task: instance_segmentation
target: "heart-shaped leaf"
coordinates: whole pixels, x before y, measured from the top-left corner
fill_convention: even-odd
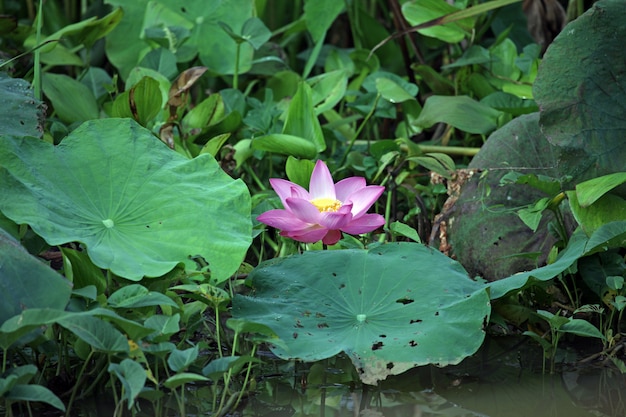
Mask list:
[[[559,147],[559,169],[564,173],[573,177],[574,183],[624,169],[624,160],[626,156],[626,105],[626,71],[624,64],[626,57],[623,41],[626,37],[626,10],[622,1],[597,1],[591,9],[565,27],[546,51],[532,90],[541,110],[541,128],[548,140]]]
[[[87,122],[74,131],[56,147],[34,138],[4,137],[0,144],[0,210],[17,223],[27,223],[52,246],[77,241],[84,243],[94,264],[131,280],[163,275],[180,262],[198,255],[203,256],[209,263],[212,279],[218,282],[228,278],[239,266],[251,241],[250,198],[246,185],[239,180],[235,181],[223,172],[213,157],[206,154],[190,160],[170,150],[147,130],[129,119],[104,119]]]
[[[256,294],[252,297],[236,296],[233,302],[233,316],[267,325],[279,335],[286,347],[273,346],[273,351],[278,357],[311,361],[330,357],[342,351],[348,354],[359,371],[364,382],[371,384],[415,366],[430,364],[444,365],[457,363],[477,350],[484,337],[483,325],[490,315],[489,298],[483,286],[471,280],[459,264],[439,252],[422,245],[410,243],[395,243],[368,250],[315,251],[267,262],[256,269],[249,275]]]

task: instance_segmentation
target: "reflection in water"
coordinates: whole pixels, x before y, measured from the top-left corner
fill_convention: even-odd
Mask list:
[[[626,376],[616,369],[597,366],[575,367],[561,366],[560,373],[554,375],[542,374],[543,357],[540,348],[528,339],[491,338],[477,354],[458,365],[441,368],[427,366],[414,369],[384,381],[376,387],[362,385],[350,360],[344,355],[311,364],[275,361],[270,357],[263,357],[266,364],[254,384],[254,393],[238,411],[225,417],[619,417],[626,416]],[[187,416],[211,416],[211,386],[198,385],[186,391],[186,404]],[[147,403],[142,403],[140,410],[125,415],[137,417],[178,417],[178,409],[174,398],[163,398],[163,407],[158,413]],[[113,415],[112,401],[100,403],[93,399],[88,403],[84,403],[79,417],[109,417]],[[570,361],[573,356],[561,355]]]
[[[253,397],[242,412],[245,417],[427,417],[435,416],[466,417],[620,417],[626,415],[626,376],[615,369],[603,367],[565,368],[558,375],[541,374],[542,360],[541,352],[533,344],[521,343],[517,339],[511,343],[498,341],[459,365],[445,368],[421,367],[382,382],[379,387],[361,387],[348,359],[339,357],[310,366],[292,363],[290,369],[281,369],[278,376],[262,379],[257,386],[258,394]],[[324,397],[324,411],[319,405]]]

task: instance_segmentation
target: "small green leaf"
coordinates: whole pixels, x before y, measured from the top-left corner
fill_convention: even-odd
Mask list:
[[[320,123],[313,108],[312,93],[311,87],[306,82],[301,82],[298,86],[297,90],[289,105],[285,118],[285,122],[282,133],[286,135],[291,135],[307,139],[314,145],[317,152],[321,152],[326,149],[326,145]]]
[[[591,205],[608,192],[620,185],[626,182],[626,172],[619,172],[602,176],[580,183],[576,185],[576,196],[581,207],[587,207]]]
[[[376,79],[376,88],[383,98],[393,103],[400,103],[411,100],[415,100],[415,96],[412,95],[404,89],[398,84],[387,78],[381,77]]]
[[[566,323],[564,324],[558,329],[560,332],[573,334],[581,336],[593,337],[605,340],[605,336],[593,325],[589,322],[585,320],[579,319],[571,319]]]
[[[248,356],[229,356],[212,360],[208,365],[203,368],[202,373],[209,378],[216,381],[222,378],[224,374],[230,370],[235,374],[241,370],[246,363],[262,363],[259,359]]]
[[[135,85],[129,90],[129,97],[131,109],[134,118],[143,126],[148,126],[148,123],[160,113],[163,107],[162,95],[158,82],[152,78],[148,77],[144,77]]]
[[[54,393],[44,386],[31,384],[21,384],[13,386],[9,392],[4,395],[4,399],[12,402],[25,401],[44,402],[54,407],[59,410],[65,411],[65,406],[63,403]]]
[[[298,158],[313,159],[317,154],[317,150],[314,144],[310,141],[301,137],[284,134],[270,134],[255,138],[251,144],[252,148],[286,155],[290,155]]]
[[[184,116],[182,120],[182,127],[184,132],[188,133],[193,129],[202,129],[216,124],[225,117],[225,106],[220,94],[212,94],[197,105]]]
[[[542,218],[544,212],[548,207],[551,200],[550,198],[542,198],[532,205],[526,208],[520,209],[517,213],[520,219],[534,232],[536,231]]]
[[[620,221],[626,218],[626,200],[614,194],[604,194],[596,200],[591,205],[583,206],[578,201],[578,193],[571,191],[566,192],[568,198],[570,207],[576,220],[581,226],[587,235],[590,236],[601,227],[609,223],[616,221]]]
[[[204,376],[194,373],[184,372],[182,373],[178,373],[168,378],[163,384],[166,388],[171,389],[175,389],[183,385],[188,383],[209,381],[210,379]]]
[[[344,10],[345,3],[343,2],[332,0],[307,0],[304,4],[304,13],[303,17],[306,23],[308,31],[310,32],[314,42],[322,40],[327,31],[340,13]]]
[[[423,109],[420,115],[414,123],[418,126],[424,128],[428,128],[439,122],[446,123],[466,132],[480,134],[487,134],[498,128],[498,119],[503,113],[499,111],[478,102],[467,96],[430,96],[426,101]]]
[[[517,290],[525,286],[530,279],[545,281],[552,279],[567,269],[572,265],[584,254],[588,240],[584,233],[580,232],[572,235],[566,248],[560,253],[559,257],[554,263],[529,271],[521,272],[505,278],[489,283],[490,296],[492,300],[500,298],[512,291]]]
[[[610,289],[615,290],[617,291],[622,289],[624,285],[624,277],[620,276],[610,276],[606,277],[606,284]]]
[[[150,306],[157,306],[168,305],[175,308],[179,308],[178,304],[164,294],[150,291],[146,288],[138,284],[131,284],[121,288],[110,295],[107,301],[110,306],[114,308],[119,308],[126,309]]]
[[[243,39],[247,42],[256,50],[257,50],[271,38],[271,33],[262,20],[256,17],[252,17],[244,22],[242,29],[242,35]]]
[[[326,72],[317,76],[310,78],[306,81],[311,86],[311,91],[312,103],[315,109],[315,113],[318,115],[326,111],[333,109],[344,97],[347,89],[348,79],[346,71],[342,70],[337,70]]]
[[[198,357],[199,349],[198,345],[194,346],[194,347],[183,350],[179,350],[177,349],[171,352],[168,358],[167,362],[169,367],[175,372],[179,372],[183,371],[189,367]]]
[[[150,341],[159,342],[169,340],[170,336],[180,331],[180,316],[178,313],[172,316],[159,315],[154,315],[145,320],[144,326],[155,331],[150,336]]]
[[[396,221],[390,224],[390,229],[393,233],[398,234],[413,240],[418,243],[421,243],[421,239],[418,234],[416,230],[409,226],[399,221]]]
[[[116,329],[111,324],[93,316],[81,315],[73,315],[71,316],[62,318],[58,320],[58,324],[62,326],[90,345],[95,350],[107,353],[129,352],[128,340]]]
[[[405,19],[413,26],[459,11],[459,9],[445,2],[436,0],[417,0],[404,3],[402,10]],[[420,29],[419,33],[423,35],[436,38],[448,43],[457,43],[464,39],[468,32],[474,25],[474,21],[470,17],[457,22]]]
[[[217,157],[218,153],[221,148],[231,135],[230,133],[225,133],[212,138],[204,145],[200,152],[200,155],[207,153],[213,156],[213,157]]]
[[[73,278],[72,279],[74,291],[75,290],[90,286],[94,286],[97,290],[98,294],[102,294],[106,289],[107,283],[102,270],[93,264],[85,252],[61,246],[60,248],[64,258],[64,266],[66,277],[71,270]]]
[[[286,163],[286,175],[290,181],[308,189],[311,175],[314,168],[315,164],[314,162],[308,159],[299,159],[289,156]]]
[[[112,363],[108,366],[108,371],[117,377],[124,387],[122,399],[127,401],[129,411],[132,407],[135,400],[143,389],[147,378],[146,372],[142,365],[130,359],[124,359],[120,364]]]
[[[99,118],[99,108],[93,93],[84,85],[80,82],[66,75],[46,72],[42,77],[42,85],[43,91],[50,101],[56,113],[61,120],[68,123],[81,122]]]

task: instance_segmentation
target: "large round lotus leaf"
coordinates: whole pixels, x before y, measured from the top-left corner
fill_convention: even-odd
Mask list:
[[[208,261],[213,280],[224,280],[238,268],[251,241],[250,198],[247,188],[240,180],[234,180],[223,172],[212,156],[206,154],[190,160],[172,151],[148,131],[129,119],[104,119],[86,122],[73,132],[56,147],[35,138],[2,137],[0,141],[0,210],[14,222],[28,224],[52,246],[79,240],[85,245],[94,264],[131,280],[138,280],[144,276],[160,276],[191,256],[201,255]]]
[[[626,154],[626,49],[624,44],[626,37],[626,7],[623,0],[597,1],[583,16],[568,24],[547,50],[541,65],[533,88],[534,96],[540,107],[541,114],[540,125],[548,140],[559,147],[559,168],[561,173],[573,176],[575,183],[605,174],[624,170]]]
[[[0,323],[4,323],[8,319],[19,314],[25,309],[39,308],[64,309],[69,300],[71,291],[71,283],[42,262],[29,254],[14,238],[7,234],[4,230],[0,229]]]
[[[451,213],[447,213],[448,237],[457,260],[473,275],[479,275],[490,281],[509,276],[516,272],[532,269],[545,261],[545,257],[556,240],[546,231],[545,222],[551,220],[551,213],[546,212],[536,233],[521,221],[516,212],[520,207],[533,203],[546,195],[528,185],[518,184],[499,185],[502,177],[512,171],[524,173],[557,177],[555,150],[541,133],[538,124],[539,115],[535,113],[515,119],[491,135],[467,168],[480,170],[463,187],[460,195]],[[542,253],[537,260],[523,254]]]
[[[483,341],[484,333],[483,326],[490,314],[489,298],[483,285],[471,280],[460,265],[436,250],[414,243],[393,243],[369,250],[316,251],[268,262],[256,268],[250,275],[254,296],[236,296],[233,302],[233,316],[266,325],[279,335],[284,347],[273,346],[272,351],[281,358],[312,361],[330,357],[342,351],[350,356],[365,383],[373,384],[391,374],[397,374],[415,366],[430,364],[444,365],[455,364],[476,351]]]

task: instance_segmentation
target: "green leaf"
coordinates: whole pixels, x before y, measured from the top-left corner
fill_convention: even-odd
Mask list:
[[[426,101],[422,112],[414,123],[416,125],[423,128],[428,128],[439,122],[446,123],[466,132],[480,134],[487,134],[498,128],[498,120],[503,113],[499,111],[478,102],[467,96],[430,96]]]
[[[575,219],[581,226],[587,235],[590,236],[599,228],[608,223],[620,221],[626,218],[626,200],[616,195],[610,194],[606,194],[594,201],[593,204],[583,207],[577,199],[578,193],[573,191],[568,191],[567,194],[570,207]]]
[[[102,270],[93,264],[85,252],[80,251],[65,247],[60,247],[63,256],[64,264],[64,270],[67,277],[71,270],[72,280],[74,290],[80,289],[91,285],[95,286],[98,294],[103,294],[108,286]]]
[[[263,45],[271,38],[271,34],[270,30],[266,27],[262,20],[256,17],[252,17],[244,22],[241,33],[244,40],[250,44],[256,51]]]
[[[7,234],[4,230],[0,229],[0,324],[8,319],[19,314],[26,309],[37,308],[64,309],[70,298],[72,284],[39,260],[28,253],[14,238]]]
[[[145,55],[139,64],[139,67],[150,69],[162,75],[171,80],[177,76],[179,72],[177,67],[175,54],[166,48],[152,49],[146,56]]]
[[[565,27],[547,49],[533,87],[534,96],[541,109],[541,127],[549,141],[559,147],[559,166],[563,173],[572,176],[572,184],[606,174],[623,171],[626,157],[626,108],[623,104],[626,100],[626,80],[623,63],[626,58],[626,52],[623,41],[626,37],[626,9],[621,1],[602,1],[594,3],[592,7]],[[622,186],[621,195],[625,194]]]
[[[103,68],[95,67],[89,67],[80,80],[82,84],[86,86],[92,93],[95,98],[97,99],[103,96],[108,93],[108,88],[113,88],[113,82],[112,78]]]
[[[122,400],[126,400],[128,405],[129,411],[132,407],[136,398],[144,388],[147,377],[145,369],[138,363],[130,359],[124,359],[120,364],[112,363],[108,366],[108,371],[117,377],[124,387]]]
[[[337,70],[326,72],[317,76],[310,78],[306,81],[311,88],[311,93],[312,103],[315,109],[315,113],[318,115],[326,111],[333,109],[344,97],[347,89],[348,79],[346,71],[342,70]]]
[[[200,154],[208,153],[214,157],[217,157],[218,153],[221,148],[231,135],[230,133],[225,133],[212,138],[201,148]]]
[[[534,232],[536,232],[542,218],[544,212],[548,207],[551,199],[546,197],[539,200],[535,203],[526,208],[520,209],[517,213],[521,220]]]
[[[93,316],[85,315],[74,315],[64,317],[58,320],[57,323],[73,333],[88,344],[95,350],[107,353],[128,352],[129,350],[128,341],[120,331],[114,328],[111,324]]]
[[[7,348],[21,337],[32,330],[40,327],[62,322],[70,326],[74,319],[80,323],[80,318],[85,316],[94,317],[104,317],[118,325],[131,339],[139,339],[153,332],[153,330],[145,327],[134,321],[127,319],[121,317],[111,310],[102,308],[97,308],[82,312],[73,312],[55,309],[45,308],[30,308],[23,311],[20,315],[14,316],[3,322],[0,328],[0,347]],[[102,330],[109,336],[104,336],[102,344],[113,345],[117,344],[118,332],[107,330]],[[83,327],[92,325],[89,323],[82,323]],[[123,349],[120,342],[117,347]],[[98,324],[102,323],[109,324],[101,321]],[[97,328],[93,332],[98,332]],[[96,335],[94,339],[99,339]]]
[[[224,103],[220,94],[212,94],[193,108],[182,118],[182,127],[184,132],[188,133],[193,129],[202,129],[217,123],[225,117],[225,108]]]
[[[605,336],[593,325],[589,322],[585,320],[579,319],[570,319],[567,323],[563,324],[558,330],[560,332],[573,334],[581,336],[593,337],[605,340]]]
[[[152,49],[153,41],[145,36],[146,29],[155,28],[171,33],[168,48],[177,55],[178,62],[191,61],[197,54],[202,64],[215,73],[222,75],[234,73],[237,50],[231,37],[220,27],[219,22],[226,23],[234,33],[242,33],[243,24],[254,15],[254,2],[247,0],[234,0],[214,2],[186,2],[183,8],[178,0],[138,0],[131,2],[124,0],[107,0],[106,3],[124,8],[124,16],[120,23],[107,37],[106,50],[107,56],[120,71],[122,78],[126,78],[129,72],[139,61],[142,57]],[[251,45],[246,42],[241,45],[239,53],[239,72],[244,73],[250,69],[254,51]],[[189,38],[181,44],[176,44],[176,28],[185,29],[189,34]]]
[[[287,160],[285,169],[287,177],[290,181],[299,185],[307,189],[309,188],[310,178],[312,174],[315,164],[314,162],[308,159],[299,159],[289,156]]]
[[[626,246],[626,221],[614,221],[604,224],[597,228],[589,238],[589,240],[585,249],[587,254],[604,251],[611,248],[618,248]]]
[[[236,296],[233,300],[233,316],[266,325],[276,332],[287,347],[273,346],[272,351],[281,358],[311,361],[327,358],[344,351],[350,356],[365,383],[374,384],[392,374],[397,374],[415,366],[430,364],[444,365],[457,363],[477,350],[484,337],[483,322],[489,318],[490,306],[484,287],[470,279],[459,264],[435,250],[413,243],[385,244],[369,251],[353,249],[336,251],[315,251],[267,262],[256,268],[249,277],[255,291],[252,297]],[[442,286],[441,281],[445,276],[446,285]]]
[[[585,252],[585,248],[588,241],[586,237],[583,233],[574,233],[571,237],[566,248],[560,253],[559,257],[554,263],[528,271],[516,273],[516,274],[488,284],[491,299],[498,299],[513,291],[518,290],[525,286],[530,279],[541,281],[546,281],[554,278],[558,275],[565,271],[577,261]]]
[[[155,331],[150,336],[150,340],[157,342],[168,341],[172,335],[180,331],[180,316],[178,313],[172,316],[158,315],[154,315],[145,320],[143,325]]]
[[[376,88],[383,98],[393,103],[400,103],[411,100],[415,100],[415,96],[406,91],[404,88],[390,79],[382,77],[376,79]]]
[[[178,373],[168,378],[163,384],[166,388],[171,389],[175,389],[185,384],[192,382],[200,382],[209,381],[210,379],[204,376],[194,373],[185,372],[181,373]]]
[[[626,172],[618,172],[611,174],[602,176],[580,183],[576,185],[576,194],[580,207],[586,207],[592,204],[608,192],[620,185],[626,182]]]
[[[142,126],[148,126],[148,122],[152,121],[162,110],[163,104],[161,92],[158,81],[149,77],[144,77],[129,90],[129,99],[133,116]]]
[[[43,402],[52,406],[61,411],[65,411],[65,406],[63,403],[54,393],[44,386],[31,384],[14,385],[8,393],[4,395],[4,399],[10,401],[26,401]]]
[[[203,375],[215,381],[217,381],[221,379],[225,373],[232,369],[232,373],[236,374],[242,369],[245,364],[252,363],[262,363],[259,359],[248,356],[225,356],[225,357],[214,359],[206,366],[202,370]]]
[[[309,140],[296,136],[284,134],[270,134],[255,138],[251,143],[251,147],[255,149],[278,153],[285,155],[290,155],[298,158],[313,159],[317,154],[317,150],[314,144]]]
[[[307,28],[311,34],[314,42],[322,40],[327,31],[338,16],[344,9],[346,3],[333,0],[306,0],[304,6],[304,13],[303,17],[306,22]]]
[[[282,133],[288,135],[296,136],[307,139],[313,143],[317,152],[321,152],[326,149],[326,145],[320,124],[313,106],[311,87],[307,83],[301,82],[298,86],[296,93],[289,104]]]
[[[199,350],[198,344],[194,347],[183,350],[179,350],[177,349],[171,352],[167,360],[168,365],[172,371],[176,372],[180,372],[186,369],[198,358]]]
[[[233,181],[209,154],[190,160],[173,152],[149,132],[130,120],[118,119],[104,119],[87,122],[74,131],[56,147],[35,139],[5,138],[0,145],[0,210],[15,222],[28,224],[51,245],[80,241],[86,245],[88,254],[95,265],[132,280],[163,275],[179,263],[192,256],[201,255],[209,262],[212,280],[220,282],[228,278],[239,266],[251,241],[250,200],[248,189],[241,180]]]
[[[402,12],[405,18],[413,26],[459,11],[459,9],[445,2],[436,0],[415,0],[415,1],[403,3]],[[460,21],[418,30],[419,33],[425,36],[433,37],[448,43],[457,43],[464,39],[468,32],[474,25],[473,19],[466,19]]]
[[[111,307],[116,308],[129,309],[150,306],[160,306],[167,305],[176,308],[180,308],[172,299],[161,293],[149,291],[148,289],[138,284],[132,284],[123,287],[111,294],[107,301]]]
[[[416,230],[409,226],[399,221],[394,221],[396,222],[391,223],[389,229],[394,233],[409,238],[418,243],[421,243],[421,239],[418,234]]]
[[[170,89],[172,84],[165,76],[149,68],[135,67],[130,72],[126,81],[125,86],[126,91],[122,94],[130,94],[131,89],[142,81],[146,77],[157,81],[161,95],[161,106],[168,102]],[[153,86],[151,88],[150,94],[155,94]],[[114,116],[115,117],[123,117],[122,115]]]
[[[93,93],[82,83],[66,75],[46,72],[42,77],[42,85],[43,91],[50,101],[58,117],[63,121],[67,123],[81,122],[99,118],[99,108]]]
[[[41,137],[43,132],[43,127],[42,122],[44,118],[43,109],[43,104],[35,98],[29,83],[21,79],[11,78],[4,72],[0,70],[0,93],[3,103],[3,109],[0,113],[0,135],[28,136]]]

